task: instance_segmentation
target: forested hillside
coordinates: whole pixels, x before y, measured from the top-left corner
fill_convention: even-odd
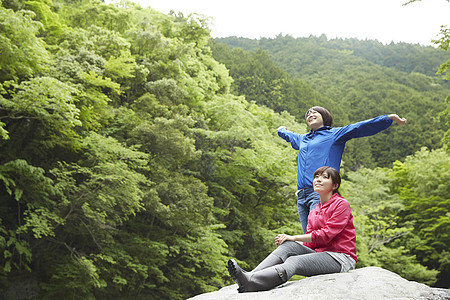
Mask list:
[[[66,1],[41,1],[5,0],[0,2],[0,295],[7,299],[183,299],[233,283],[226,270],[226,261],[234,256],[247,268],[253,267],[274,248],[273,238],[277,233],[301,233],[295,204],[296,152],[276,135],[277,126],[284,125],[298,132],[307,132],[300,116],[312,104],[330,105],[344,100],[331,92],[343,91],[334,80],[321,86],[320,75],[288,74],[275,58],[263,51],[245,52],[239,60],[225,47],[219,57],[205,20],[195,15],[163,14],[126,1],[108,5],[96,0]],[[340,124],[374,114],[395,112],[410,119],[411,127],[392,127],[383,138],[393,136],[399,142],[391,148],[401,154],[391,154],[387,143],[377,143],[389,158],[386,162],[375,158],[363,168],[352,162],[341,190],[351,203],[357,229],[358,267],[376,265],[393,271],[408,279],[443,287],[449,287],[450,187],[450,163],[448,149],[439,144],[447,127],[440,123],[448,116],[443,97],[448,91],[441,79],[423,73],[425,89],[418,89],[405,83],[395,90],[401,100],[414,96],[414,110],[401,110],[411,105],[393,103],[391,98],[380,95],[380,105],[367,103],[347,111],[349,104],[330,107]],[[268,79],[252,91],[246,87],[260,76],[250,74],[251,60]],[[364,72],[384,73],[385,68],[361,58]],[[399,77],[393,70],[389,81],[410,81],[409,72]],[[421,133],[424,142],[416,141],[417,131],[426,129],[432,134]],[[362,77],[353,94],[362,96],[357,87],[365,85]]]
[[[281,35],[273,39],[253,40],[235,37],[216,39],[214,46],[214,57],[226,65],[235,81],[232,87],[238,93],[259,104],[267,105],[277,111],[286,110],[295,116],[299,122],[303,122],[303,115],[312,103],[328,108],[334,116],[336,126],[340,126],[374,117],[383,114],[396,113],[407,118],[409,123],[407,127],[398,128],[394,131],[388,130],[380,134],[369,138],[350,141],[344,155],[345,169],[355,170],[361,167],[390,167],[395,160],[402,160],[422,147],[436,149],[442,146],[441,138],[446,129],[445,120],[440,114],[445,106],[445,98],[450,92],[450,81],[443,80],[442,76],[436,74],[440,65],[450,58],[449,53],[432,47],[422,47],[418,45],[394,44],[384,46],[378,42],[336,39],[328,41],[325,36],[304,38],[295,38]],[[303,94],[295,94],[295,87],[302,87]]]

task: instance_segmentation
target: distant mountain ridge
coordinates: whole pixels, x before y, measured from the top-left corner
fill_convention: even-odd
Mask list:
[[[327,39],[325,35],[318,37],[312,36],[308,38],[294,38],[290,36],[284,36],[280,35],[273,39],[263,38],[259,39],[261,40],[235,37],[217,38],[215,40],[220,43],[224,43],[232,47],[239,47],[249,51],[254,51],[261,48],[267,51],[276,57],[281,49],[294,48],[300,48],[307,44],[314,44],[326,49],[334,50],[347,51],[351,52],[354,56],[359,57],[378,65],[396,69],[400,71],[408,73],[415,72],[424,74],[430,76],[434,76],[440,64],[449,59],[450,55],[444,51],[430,46],[422,46],[417,44],[401,43],[393,43],[385,45],[375,40],[359,40],[354,38],[348,39]],[[272,46],[278,44],[277,40],[282,44],[282,48]]]

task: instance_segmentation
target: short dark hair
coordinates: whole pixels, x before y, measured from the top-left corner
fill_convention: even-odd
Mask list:
[[[313,178],[317,177],[315,176],[317,175],[321,175],[325,173],[329,176],[331,177],[332,181],[333,184],[337,184],[337,188],[332,192],[340,194],[338,190],[340,186],[341,182],[341,177],[338,171],[335,169],[331,167],[327,166],[324,166],[319,168],[314,172]]]
[[[309,109],[308,110],[305,114],[305,120],[312,109],[313,110],[316,111],[320,113],[322,117],[324,126],[330,126],[330,128],[333,124],[333,118],[330,112],[326,109],[322,107],[318,106],[314,106]]]

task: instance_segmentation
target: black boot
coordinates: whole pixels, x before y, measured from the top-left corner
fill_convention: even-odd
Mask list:
[[[254,269],[250,272],[255,272],[273,266],[283,263],[283,261],[277,256],[271,253]]]
[[[230,259],[228,262],[228,270],[230,275],[233,279],[239,286],[238,291],[239,293],[246,292],[264,291],[275,287],[286,282],[287,278],[286,272],[283,267],[279,265],[266,268],[262,270],[254,272],[246,272],[241,269],[234,259]]]
[[[229,274],[232,278],[238,285],[238,292],[240,293],[245,291],[245,285],[248,281],[247,276],[246,277],[247,272],[240,268],[240,267],[234,259],[230,259],[227,266]]]

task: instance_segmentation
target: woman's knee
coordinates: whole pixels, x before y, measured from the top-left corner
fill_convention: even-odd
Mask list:
[[[284,261],[291,255],[293,255],[295,246],[296,243],[291,241],[285,241],[285,242],[277,247],[272,253],[273,254],[277,256],[283,261]]]
[[[314,251],[296,242],[290,241],[285,241],[285,242],[277,247],[272,253],[280,258],[284,262],[289,257],[295,255],[300,255],[302,254],[314,252]]]

